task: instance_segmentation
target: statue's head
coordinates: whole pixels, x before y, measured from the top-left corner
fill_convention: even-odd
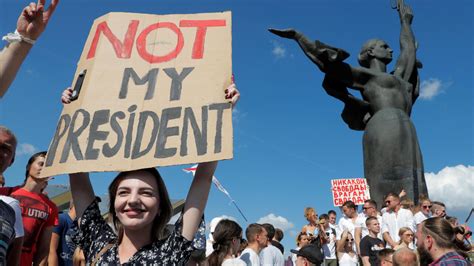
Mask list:
[[[359,64],[364,67],[370,67],[370,61],[375,58],[379,59],[386,64],[390,63],[392,60],[392,55],[393,51],[388,45],[385,41],[378,39],[371,39],[366,42],[362,47],[358,57]]]

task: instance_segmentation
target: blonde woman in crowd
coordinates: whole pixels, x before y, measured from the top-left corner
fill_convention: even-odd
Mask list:
[[[359,258],[355,252],[353,248],[354,238],[351,233],[346,230],[345,229],[342,233],[341,238],[337,243],[337,256],[339,264],[339,266],[358,266],[359,264]]]
[[[431,203],[430,199],[423,195],[421,195],[419,199],[419,204],[415,210],[414,214],[414,218],[417,231],[420,230],[420,224],[425,220],[429,218],[430,218],[430,213]]]
[[[399,233],[400,241],[399,241],[397,246],[393,249],[396,250],[405,247],[413,250],[414,233],[410,228],[406,227],[402,227],[401,229],[400,227]]]
[[[308,224],[303,226],[301,230],[301,232],[305,233],[310,237],[310,241],[311,241],[319,235],[318,215],[313,207],[306,207],[304,211],[304,215],[306,219],[308,222]]]

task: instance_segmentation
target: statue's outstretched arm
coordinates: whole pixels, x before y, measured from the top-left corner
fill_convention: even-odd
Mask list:
[[[278,36],[289,39],[295,40],[308,58],[317,65],[320,70],[326,74],[322,85],[324,89],[329,95],[342,101],[345,105],[344,109],[341,115],[344,121],[348,124],[351,129],[358,130],[363,130],[365,127],[365,120],[368,116],[370,109],[369,103],[350,94],[347,89],[348,88],[359,90],[363,90],[364,85],[370,75],[367,69],[361,68],[354,68],[343,61],[350,55],[346,51],[325,44],[319,41],[311,41],[301,33],[293,29],[286,29],[282,30],[274,29],[269,29],[269,31]]]
[[[282,30],[276,29],[269,29],[269,31],[276,35],[281,37],[295,40],[308,58],[314,63],[315,63],[322,72],[326,72],[324,64],[318,57],[318,51],[317,46],[315,42],[311,41],[305,36],[301,33],[293,29],[286,29]]]
[[[403,0],[397,0],[400,2],[399,7],[400,5],[399,11],[398,9],[401,24],[400,43],[400,55],[397,61],[396,66],[394,74],[409,82],[411,78],[416,67],[416,49],[415,38],[411,26],[413,18],[413,13],[411,7],[403,3]]]

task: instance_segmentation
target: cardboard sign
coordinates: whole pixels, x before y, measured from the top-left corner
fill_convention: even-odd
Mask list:
[[[77,99],[64,107],[48,152],[42,176],[50,176],[67,173],[98,171],[123,171],[151,167],[192,163],[233,158],[232,112],[230,103],[226,100],[224,91],[231,83],[232,68],[231,55],[231,12],[181,15],[158,15],[123,13],[109,13],[95,20],[88,37],[77,68],[73,87],[78,95]]]
[[[365,178],[355,178],[353,179],[335,179],[331,180],[332,187],[333,201],[334,206],[342,206],[345,202],[349,200],[353,201],[357,205],[363,205],[365,200],[370,199],[369,186],[368,188],[367,182]]]

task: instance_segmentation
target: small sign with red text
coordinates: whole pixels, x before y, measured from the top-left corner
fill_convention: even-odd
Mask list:
[[[341,206],[347,201],[353,201],[357,205],[363,205],[365,200],[370,199],[369,186],[368,188],[367,182],[365,178],[355,178],[351,179],[333,179],[331,180],[333,199],[333,206]]]

